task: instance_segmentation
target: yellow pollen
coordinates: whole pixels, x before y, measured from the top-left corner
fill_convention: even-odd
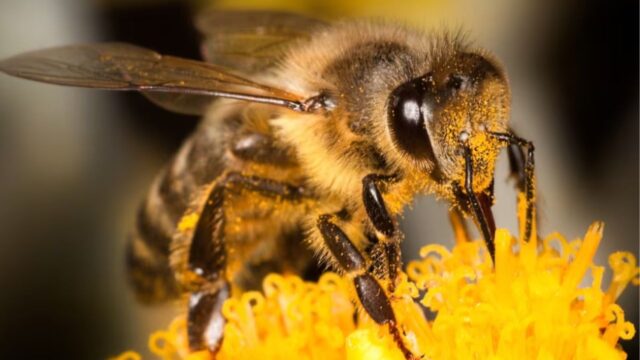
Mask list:
[[[494,268],[482,241],[457,242],[451,250],[441,245],[427,245],[420,250],[421,259],[409,263],[401,275],[395,292],[389,295],[407,347],[415,354],[426,359],[625,359],[626,355],[619,346],[619,341],[633,339],[636,330],[615,301],[629,283],[637,284],[640,270],[632,253],[614,252],[608,259],[613,278],[607,289],[602,290],[605,268],[592,263],[603,234],[603,224],[598,222],[590,226],[583,238],[569,241],[558,233],[527,243],[501,229],[496,232],[496,263]],[[167,329],[150,335],[150,350],[160,359],[220,360],[243,359],[350,359],[403,359],[387,328],[376,324],[362,311],[356,310],[353,284],[347,278],[327,272],[316,282],[306,282],[296,276],[272,274],[264,279],[262,291],[241,294],[226,301],[222,311],[226,321],[223,343],[216,357],[205,351],[188,353],[184,315],[178,318]],[[129,351],[115,358],[119,360],[138,360],[140,355]],[[584,284],[586,274],[590,274],[590,284]],[[426,313],[434,314],[428,321]]]
[[[184,232],[195,228],[196,225],[199,218],[198,214],[196,213],[192,213],[190,214],[184,215],[181,219],[177,227],[179,232]]]

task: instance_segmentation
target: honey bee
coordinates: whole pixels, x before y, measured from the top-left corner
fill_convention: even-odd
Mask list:
[[[188,337],[191,350],[217,350],[223,338],[222,302],[235,292],[255,288],[269,271],[303,273],[318,259],[353,281],[358,304],[377,324],[386,325],[406,358],[419,357],[409,350],[389,300],[401,267],[399,215],[417,195],[430,194],[449,203],[451,220],[462,224],[470,216],[484,238],[489,254],[494,257],[493,183],[496,158],[503,147],[508,149],[512,174],[526,210],[525,239],[530,237],[535,208],[533,144],[515,135],[509,126],[510,92],[507,77],[498,62],[485,51],[472,48],[460,35],[443,32],[428,33],[388,23],[364,21],[330,23],[287,13],[210,11],[199,16],[197,24],[205,39],[202,46],[205,62],[163,55],[134,45],[115,43],[76,45],[35,51],[0,61],[0,70],[14,76],[56,84],[105,89],[138,91],[163,108],[179,112],[205,115],[200,125],[154,182],[138,214],[137,225],[129,243],[127,257],[132,282],[140,298],[152,302],[188,295]]]

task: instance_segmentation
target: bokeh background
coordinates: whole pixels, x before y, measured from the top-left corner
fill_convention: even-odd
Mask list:
[[[571,238],[581,236],[593,219],[606,221],[605,238],[598,254],[598,263],[606,264],[606,255],[615,249],[638,253],[638,2],[630,0],[559,1],[467,0],[353,1],[335,0],[283,1],[25,0],[0,1],[0,58],[33,49],[78,42],[117,40],[135,43],[169,54],[198,58],[199,38],[191,23],[195,13],[204,6],[289,9],[329,19],[347,17],[384,17],[427,28],[450,26],[465,28],[477,45],[490,49],[507,67],[513,90],[513,125],[520,134],[536,142],[543,234],[557,229]],[[153,177],[198,122],[197,118],[170,114],[155,107],[136,94],[118,94],[46,85],[0,76],[0,310],[0,359],[102,359],[128,349],[145,350],[148,332],[165,326],[180,308],[171,305],[149,308],[135,304],[124,277],[124,240],[133,223],[135,211]],[[426,197],[418,200],[402,222],[407,235],[405,254],[413,254],[424,242],[450,242],[452,237],[446,218],[446,206]],[[499,226],[516,230],[514,193],[506,183],[506,158],[500,159],[496,212]],[[620,301],[638,330],[638,289],[627,290]],[[623,344],[632,359],[638,359],[637,338]]]

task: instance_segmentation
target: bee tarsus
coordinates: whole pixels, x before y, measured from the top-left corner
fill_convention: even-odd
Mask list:
[[[225,281],[219,283],[212,289],[208,289],[194,292],[190,295],[189,304],[189,309],[187,319],[187,334],[190,349],[196,351],[206,349],[213,353],[218,351],[222,342],[225,320],[221,312],[223,303],[229,296],[229,284]]]

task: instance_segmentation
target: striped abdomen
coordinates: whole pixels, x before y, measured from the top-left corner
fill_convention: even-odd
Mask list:
[[[225,135],[228,131],[228,121],[225,127],[215,125],[221,123],[204,120],[198,129],[184,144],[165,169],[155,180],[145,200],[139,210],[135,228],[129,240],[126,260],[129,276],[137,296],[142,302],[155,302],[173,298],[181,293],[180,285],[177,283],[169,261],[172,238],[179,222],[198,190],[215,179],[225,168],[224,150]]]
[[[155,181],[139,212],[136,227],[128,246],[127,262],[129,274],[138,297],[145,302],[161,301],[181,294],[183,284],[191,289],[191,285],[177,282],[189,280],[182,277],[189,269],[187,256],[192,240],[175,231],[185,212],[201,214],[208,194],[204,193],[231,170],[246,175],[299,184],[303,180],[294,155],[273,138],[268,124],[269,112],[245,111],[247,107],[227,105],[214,109],[195,132],[184,144],[165,170]],[[271,271],[303,271],[312,256],[302,242],[304,237],[301,227],[303,212],[298,204],[291,205],[274,198],[260,198],[260,194],[254,194],[227,188],[224,211],[226,227],[222,229],[225,245],[233,251],[224,255],[226,277],[235,287],[252,288],[260,284],[262,276]]]

